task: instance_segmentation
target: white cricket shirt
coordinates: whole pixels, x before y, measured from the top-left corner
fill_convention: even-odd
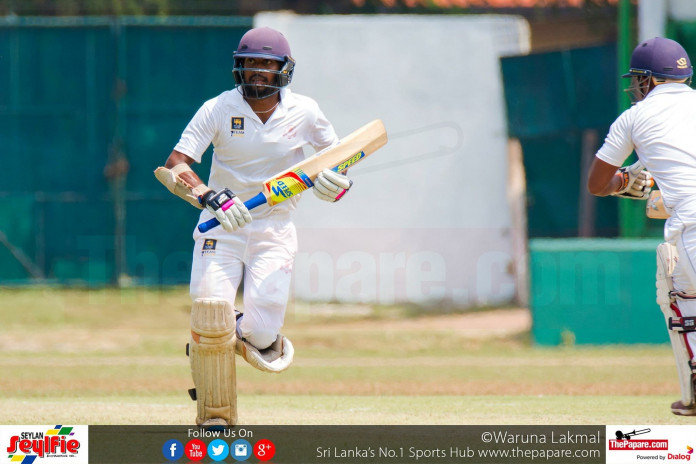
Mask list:
[[[640,161],[653,176],[662,193],[665,206],[679,211],[681,216],[687,215],[696,218],[696,91],[684,84],[674,83],[667,83],[656,86],[644,99],[622,113],[612,125],[603,145],[596,154],[598,158],[614,166],[621,166],[634,149]]]
[[[338,142],[338,138],[333,127],[324,115],[315,101],[308,97],[292,93],[289,89],[281,89],[281,102],[266,123],[262,123],[238,90],[234,89],[225,92],[203,104],[186,127],[174,149],[190,157],[200,163],[203,154],[212,142],[214,149],[210,175],[207,185],[217,192],[227,187],[244,201],[260,193],[263,181],[304,159],[303,146],[310,145],[317,151]],[[254,218],[287,212],[295,207],[299,198],[293,197],[271,208],[264,204],[251,211]],[[213,215],[204,208],[199,221],[206,221]]]

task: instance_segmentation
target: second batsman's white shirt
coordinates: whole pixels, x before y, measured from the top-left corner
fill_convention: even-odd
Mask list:
[[[689,222],[696,221],[696,91],[684,84],[670,83],[657,85],[645,99],[623,112],[612,125],[603,145],[596,155],[600,159],[614,166],[621,166],[634,149],[643,165],[653,176],[662,193],[665,206],[678,212],[682,220]]]
[[[308,97],[292,93],[289,89],[281,89],[281,102],[266,123],[262,123],[238,90],[234,89],[225,92],[207,102],[199,109],[185,129],[175,149],[200,163],[202,156],[212,142],[214,149],[208,186],[218,192],[227,187],[245,202],[261,191],[263,181],[304,159],[303,146],[310,145],[318,151],[339,141],[333,127],[324,115],[315,101]],[[298,198],[294,197],[271,208],[264,204],[251,211],[254,218],[286,213],[295,208]],[[206,221],[214,216],[204,208],[198,222]]]

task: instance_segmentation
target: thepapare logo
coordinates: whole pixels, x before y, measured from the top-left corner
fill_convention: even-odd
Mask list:
[[[76,457],[81,447],[81,442],[75,436],[74,427],[57,425],[44,431],[37,431],[37,427],[28,427],[26,431],[10,435],[9,443],[6,449],[9,461],[24,464],[31,464],[37,459],[47,458],[70,457]],[[28,431],[30,428],[35,429],[32,431]]]
[[[364,152],[365,151],[360,151],[353,156],[349,159],[343,162],[337,166],[334,170],[337,172],[341,172],[347,169],[352,165],[356,163],[366,156]]]
[[[688,67],[688,63],[686,58],[683,57],[677,60],[677,67],[680,69],[685,69]]]

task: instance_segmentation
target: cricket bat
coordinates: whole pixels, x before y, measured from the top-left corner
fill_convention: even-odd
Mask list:
[[[337,172],[342,172],[366,158],[387,143],[387,135],[386,130],[381,120],[377,119],[363,126],[342,139],[337,144],[320,151],[291,167],[275,175],[263,182],[262,191],[252,198],[243,203],[250,210],[264,204],[271,206],[278,204],[314,186],[313,182],[319,173],[327,168]],[[198,230],[203,233],[219,225],[218,219],[214,218],[199,224]]]
[[[646,204],[646,217],[653,219],[668,219],[671,215],[666,209],[663,202],[662,195],[660,190],[652,190]]]

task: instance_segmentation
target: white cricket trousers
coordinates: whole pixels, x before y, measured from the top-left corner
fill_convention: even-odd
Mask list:
[[[195,245],[194,249],[190,290],[192,300],[199,298],[226,299],[234,308],[235,298],[240,283],[244,278],[243,297],[244,316],[238,321],[237,334],[261,350],[266,348],[274,342],[283,324],[290,291],[292,270],[297,248],[296,229],[288,214],[280,214],[255,220],[245,227],[229,233],[219,226],[203,235],[196,230],[194,234]]]
[[[675,290],[696,296],[696,222],[682,220],[678,214],[673,214],[667,221],[665,225],[665,241],[675,244],[678,254],[678,260],[673,275],[673,285]],[[696,299],[683,300],[677,298],[677,305],[682,315],[688,317],[696,317]],[[685,335],[688,342],[688,349],[693,359],[696,359],[696,332],[690,332]]]

